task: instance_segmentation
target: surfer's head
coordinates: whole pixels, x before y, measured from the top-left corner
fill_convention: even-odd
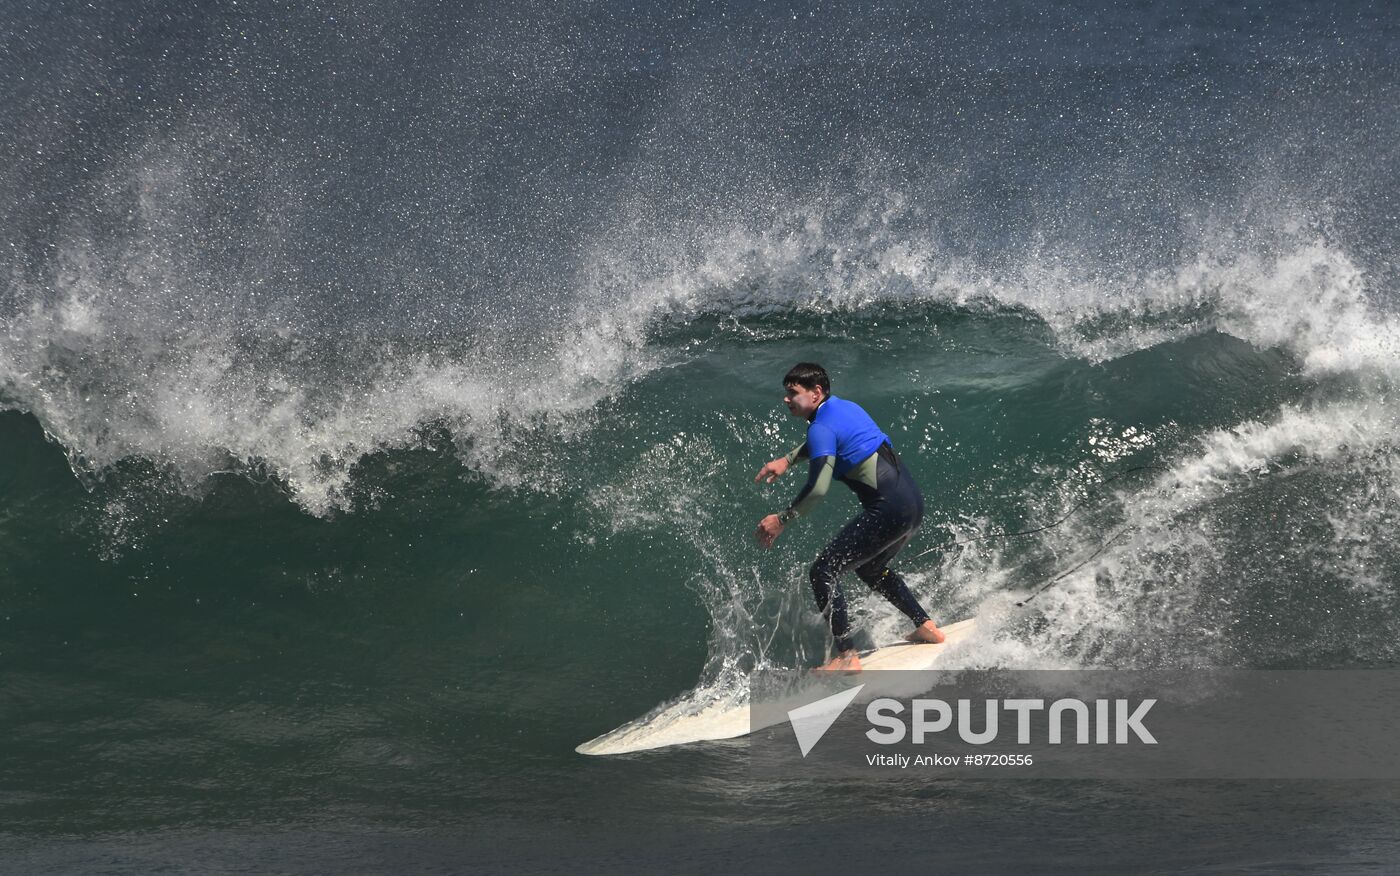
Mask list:
[[[785,376],[783,382],[785,390],[784,402],[792,415],[810,419],[820,405],[830,394],[830,382],[826,371],[816,363],[802,362],[795,365]]]

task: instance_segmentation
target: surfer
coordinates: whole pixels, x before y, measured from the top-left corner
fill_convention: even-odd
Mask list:
[[[810,579],[817,607],[828,620],[837,655],[821,668],[828,670],[860,670],[859,654],[851,639],[846,604],[838,579],[851,567],[865,584],[886,598],[916,625],[908,641],[941,643],[945,637],[910,592],[904,580],[887,565],[909,541],[922,522],[924,507],[919,488],[883,433],[865,411],[853,402],[831,395],[829,376],[819,364],[805,362],[796,364],[784,377],[785,402],[791,414],[808,420],[807,440],[793,451],[764,465],[754,480],[772,483],[800,459],[808,459],[808,480],[786,510],[762,518],[755,534],[762,547],[770,548],[789,522],[812,511],[824,496],[833,478],[843,481],[856,494],[864,510],[844,526],[811,566]]]

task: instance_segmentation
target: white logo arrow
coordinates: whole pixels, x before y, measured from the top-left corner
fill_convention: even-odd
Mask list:
[[[787,715],[792,726],[802,754],[804,758],[829,729],[839,716],[865,685],[862,684],[842,692],[789,711]]]

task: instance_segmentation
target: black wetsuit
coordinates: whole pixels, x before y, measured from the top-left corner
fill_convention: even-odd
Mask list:
[[[924,507],[922,496],[912,475],[898,457],[886,437],[858,405],[832,396],[818,408],[808,432],[808,442],[787,455],[790,463],[804,457],[810,458],[808,481],[790,507],[780,515],[785,523],[809,510],[821,498],[833,477],[842,481],[856,493],[863,507],[862,514],[848,522],[818,557],[809,573],[818,609],[827,616],[838,652],[853,649],[846,603],[838,581],[841,573],[853,568],[859,578],[918,625],[930,619],[899,575],[888,567],[891,560],[908,543],[923,521]]]

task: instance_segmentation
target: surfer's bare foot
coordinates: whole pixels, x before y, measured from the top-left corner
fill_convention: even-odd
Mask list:
[[[907,641],[914,643],[944,643],[946,636],[931,620],[926,620],[911,633],[905,637]]]
[[[822,666],[817,671],[860,671],[861,667],[857,650],[842,652]]]

